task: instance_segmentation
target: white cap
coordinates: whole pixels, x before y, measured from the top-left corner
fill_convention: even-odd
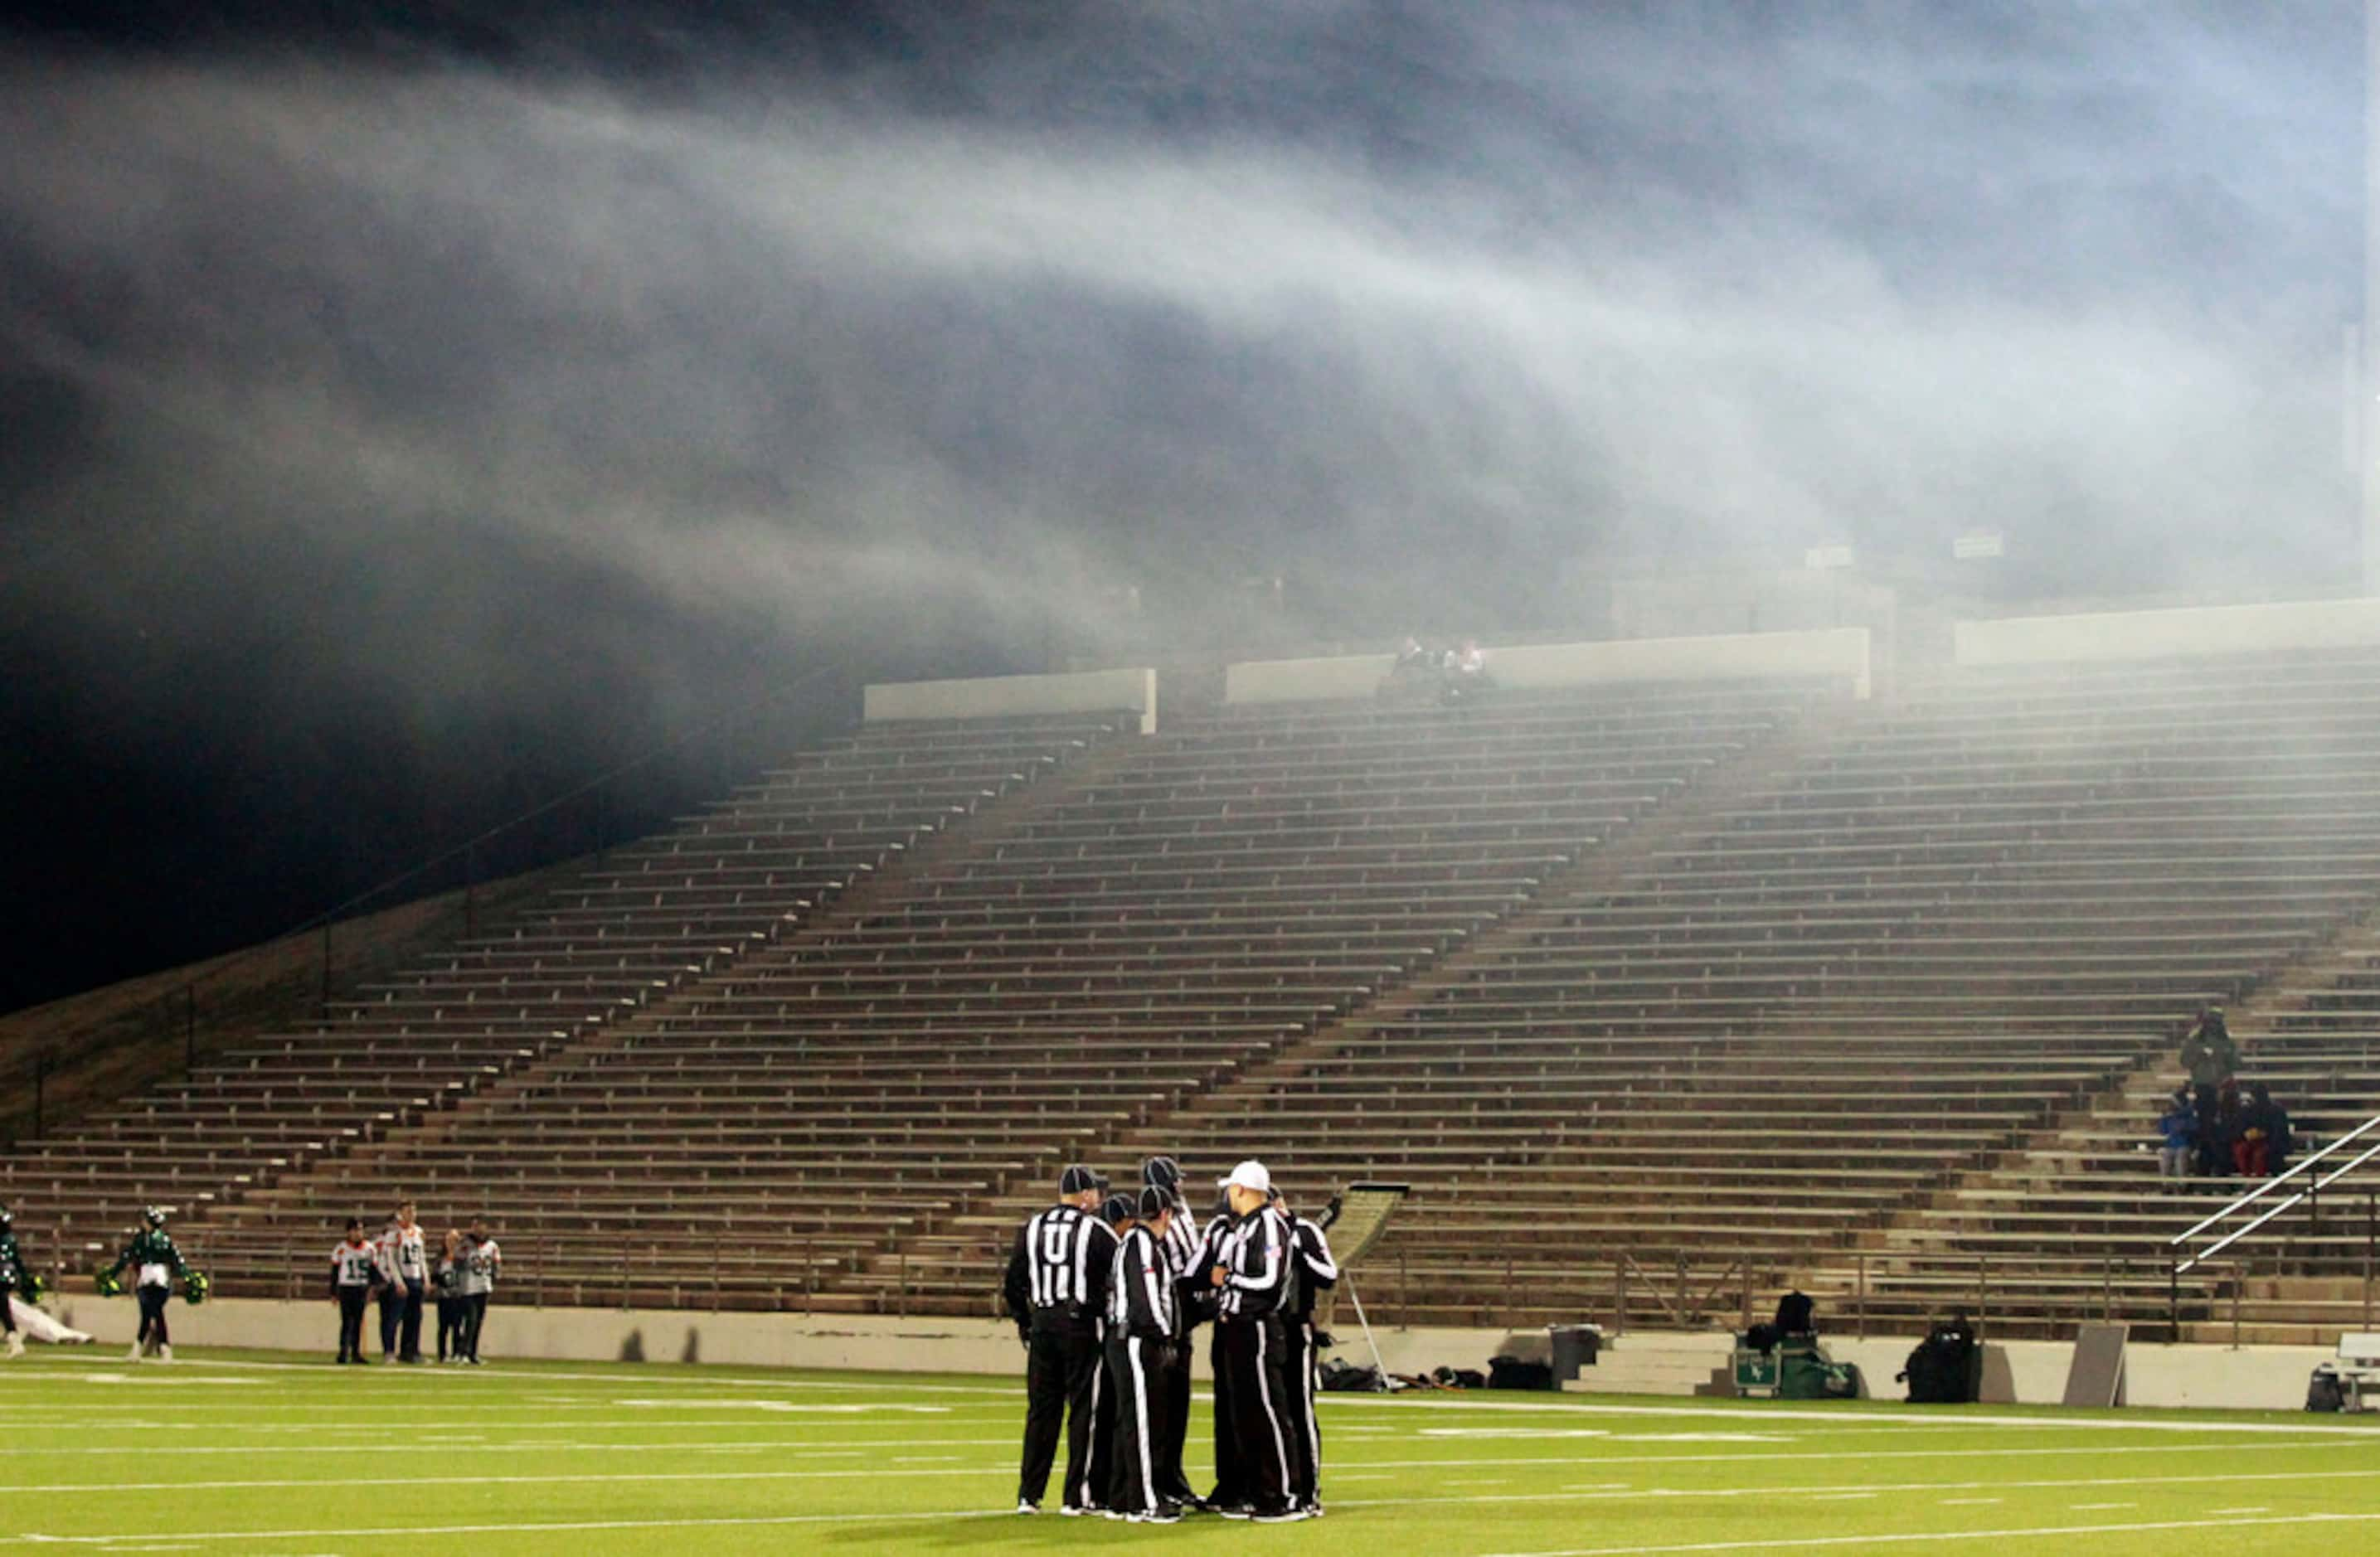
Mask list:
[[[1271,1188],[1269,1171],[1259,1161],[1249,1159],[1239,1163],[1228,1177],[1219,1181],[1219,1188],[1237,1187],[1269,1195]]]

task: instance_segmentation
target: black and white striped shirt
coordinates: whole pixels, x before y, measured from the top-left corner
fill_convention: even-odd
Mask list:
[[[1070,1205],[1057,1205],[1030,1218],[1020,1231],[1012,1267],[1022,1262],[1022,1297],[1032,1310],[1075,1310],[1096,1316],[1103,1307],[1109,1270],[1116,1239],[1113,1231],[1096,1216]]]
[[[1167,1340],[1176,1334],[1177,1298],[1167,1257],[1148,1226],[1137,1225],[1121,1237],[1112,1259],[1107,1309],[1111,1335],[1120,1333],[1131,1337],[1148,1340]]]
[[[1177,1284],[1204,1287],[1209,1267],[1204,1258],[1206,1242],[1186,1205],[1176,1195],[1173,1212],[1160,1247],[1172,1280]],[[1176,1336],[1186,1335],[1196,1320],[1190,1306],[1177,1300],[1174,1316]]]
[[[1290,1217],[1291,1249],[1295,1262],[1298,1290],[1288,1310],[1298,1320],[1311,1319],[1319,1290],[1335,1285],[1340,1274],[1322,1226],[1303,1217]]]
[[[1295,1281],[1287,1220],[1269,1205],[1236,1220],[1224,1231],[1218,1243],[1216,1261],[1230,1273],[1220,1295],[1219,1312],[1223,1321],[1271,1318],[1294,1299]]]

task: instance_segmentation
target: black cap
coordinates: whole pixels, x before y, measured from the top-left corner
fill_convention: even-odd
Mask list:
[[[1172,1204],[1172,1198],[1169,1191],[1153,1184],[1143,1188],[1139,1194],[1136,1215],[1142,1220],[1152,1221],[1171,1211]]]
[[[1111,1226],[1117,1226],[1135,1216],[1135,1205],[1132,1198],[1120,1192],[1107,1197],[1100,1207],[1099,1213],[1102,1220]]]
[[[1142,1165],[1142,1177],[1145,1184],[1159,1187],[1170,1192],[1177,1190],[1181,1177],[1181,1169],[1176,1160],[1169,1156],[1159,1155],[1148,1158]]]
[[[1069,1165],[1062,1173],[1061,1182],[1061,1194],[1067,1196],[1077,1195],[1099,1187],[1098,1177],[1091,1168],[1084,1165]]]

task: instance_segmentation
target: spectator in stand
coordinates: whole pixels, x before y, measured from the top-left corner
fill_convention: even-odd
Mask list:
[[[2186,1087],[2174,1092],[2156,1124],[2161,1142],[2158,1153],[2160,1177],[2180,1178],[2190,1175],[2195,1152],[2197,1116]]]
[[[2243,1104],[2236,1080],[2227,1080],[2214,1090],[2215,1101],[2211,1129],[2206,1122],[2208,1116],[2204,1101],[2206,1089],[2201,1089],[2201,1126],[2197,1154],[2203,1173],[2211,1177],[2228,1177],[2236,1171],[2235,1150],[2243,1130]]]
[[[2259,1082],[2251,1088],[2251,1101],[2240,1110],[2239,1136],[2233,1147],[2234,1166],[2241,1177],[2266,1177],[2281,1172],[2287,1161],[2289,1123],[2287,1111],[2272,1101],[2268,1086]]]
[[[1444,662],[1442,699],[1450,704],[1464,701],[1488,689],[1491,684],[1487,672],[1487,655],[1475,639],[1465,638],[1457,648],[1449,652]]]
[[[1423,646],[1417,638],[1408,635],[1400,646],[1388,674],[1377,690],[1377,697],[1383,701],[1396,701],[1426,696],[1429,689],[1439,683],[1440,677],[1439,656]]]
[[[2194,1085],[2201,1089],[2203,1098],[2206,1089],[2217,1089],[2235,1076],[2240,1057],[2239,1048],[2228,1033],[2223,1008],[2217,1005],[2204,1008],[2180,1045],[2180,1059]]]

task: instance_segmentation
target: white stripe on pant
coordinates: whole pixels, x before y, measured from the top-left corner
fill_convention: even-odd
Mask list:
[[[1143,1490],[1142,1511],[1155,1510],[1159,1505],[1153,1470],[1153,1441],[1150,1431],[1148,1377],[1143,1362],[1141,1338],[1132,1337],[1127,1340],[1127,1351],[1134,1378],[1133,1403],[1137,1431],[1135,1446],[1138,1452],[1138,1471]]]
[[[1260,1321],[1255,1326],[1257,1343],[1257,1376],[1259,1397],[1271,1429],[1278,1464],[1281,1466],[1285,1484],[1293,1464],[1287,1455],[1277,1409],[1270,1396],[1268,1381],[1269,1369],[1265,1342],[1268,1324]]]
[[[1318,1501],[1319,1450],[1318,1423],[1314,1405],[1315,1392],[1318,1386],[1318,1369],[1317,1361],[1317,1349],[1313,1344],[1309,1326],[1303,1353],[1305,1364],[1305,1386],[1302,1396],[1305,1432],[1308,1453],[1305,1479],[1310,1483],[1307,1491],[1311,1500]]]

